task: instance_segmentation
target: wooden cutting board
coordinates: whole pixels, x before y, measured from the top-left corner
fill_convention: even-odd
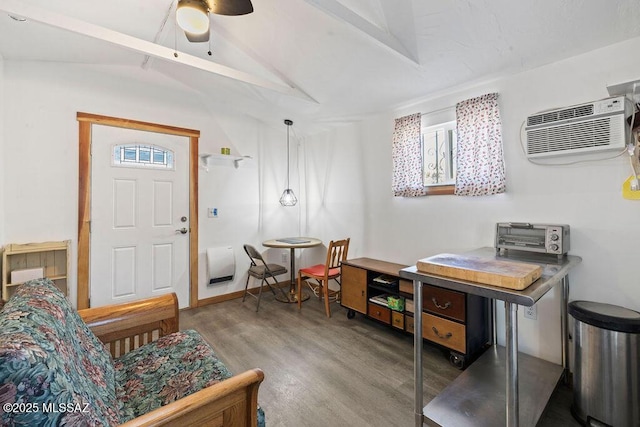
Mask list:
[[[459,279],[505,288],[517,290],[524,290],[542,275],[542,267],[534,264],[520,262],[477,257],[453,254],[440,254],[417,261],[417,269],[421,272]]]

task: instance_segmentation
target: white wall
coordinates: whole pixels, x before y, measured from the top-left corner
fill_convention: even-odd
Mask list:
[[[243,249],[245,243],[251,244],[263,253],[268,261],[282,263],[280,251],[263,247],[260,242],[273,238],[300,235],[299,218],[300,206],[285,209],[277,202],[286,183],[286,130],[284,124],[275,124],[275,128],[266,126],[254,120],[246,118],[228,126],[229,137],[237,146],[237,154],[252,157],[238,163],[237,169],[233,162],[217,159],[211,162],[208,172],[201,168],[200,175],[199,207],[200,213],[200,248],[233,245],[236,259],[236,273],[234,281],[208,285],[205,253],[201,253],[199,280],[199,298],[206,298],[230,293],[244,288],[249,260]],[[218,218],[207,218],[207,208],[218,208]],[[299,189],[294,184],[298,174],[292,169],[292,188]],[[292,159],[298,152],[292,141]],[[280,278],[287,281],[288,276]],[[284,264],[288,266],[288,257]],[[251,287],[258,283],[253,281]]]
[[[328,241],[350,237],[349,258],[357,258],[363,250],[364,233],[363,220],[366,214],[363,196],[367,178],[363,174],[364,170],[360,131],[357,127],[347,126],[340,126],[329,132],[316,136],[305,142],[302,156],[304,165],[305,181],[302,196],[304,211],[302,217],[309,235],[323,239],[325,246],[305,251],[302,256],[302,262],[306,264],[325,263]]]
[[[229,161],[210,166],[208,173],[200,169],[199,204],[200,229],[199,234],[200,255],[199,284],[201,299],[243,289],[248,262],[242,248],[243,243],[258,245],[263,240],[289,232],[290,222],[277,202],[283,188],[286,172],[283,167],[286,156],[285,125],[268,126],[238,114],[212,110],[199,94],[151,71],[132,68],[46,63],[4,61],[4,77],[0,73],[0,87],[4,88],[3,100],[5,129],[0,134],[0,159],[4,184],[0,180],[0,197],[4,194],[4,203],[0,213],[1,242],[31,242],[72,239],[71,270],[69,283],[71,300],[75,303],[77,287],[78,126],[75,115],[79,111],[201,130],[200,153],[220,153],[220,147],[231,147],[232,154],[249,155],[255,159],[245,161],[236,170]],[[234,282],[207,286],[205,247],[233,245],[236,257],[236,275]],[[206,207],[218,207],[221,215],[216,219],[207,218]],[[271,201],[264,206],[260,209],[260,201]]]
[[[631,53],[639,50],[640,38],[628,41],[521,74],[474,87],[457,89],[436,98],[416,102],[410,107],[396,109],[351,126],[351,135],[341,141],[341,150],[352,157],[352,167],[336,180],[348,182],[348,186],[362,189],[364,205],[357,210],[364,223],[360,255],[413,265],[419,259],[442,252],[460,252],[493,245],[495,222],[514,221],[571,224],[571,254],[582,256],[583,262],[571,272],[571,299],[583,299],[611,303],[640,311],[637,266],[637,246],[640,241],[640,202],[626,200],[621,197],[621,185],[629,175],[628,159],[624,158],[564,167],[548,167],[533,165],[524,158],[520,143],[520,126],[527,115],[546,109],[596,100],[608,96],[606,85],[640,79],[640,57]],[[507,178],[507,194],[486,197],[435,196],[415,198],[395,198],[391,191],[391,144],[394,118],[416,112],[426,113],[452,106],[457,102],[494,91],[499,91]],[[538,303],[538,321],[524,319],[520,309],[520,350],[560,363],[559,293],[557,288]],[[499,336],[504,336],[502,309],[499,321]],[[314,143],[322,147],[325,137],[317,137]],[[352,229],[360,231],[359,220],[352,223]],[[351,170],[360,167],[362,172]],[[332,219],[337,212],[330,212]]]
[[[1,54],[0,56],[0,246],[4,245],[4,228],[5,230],[4,221],[5,204],[4,197],[5,190],[4,187],[5,176],[6,170],[5,166],[4,143],[5,138],[4,129],[4,116],[3,112],[7,101],[4,95],[5,91],[4,90],[5,83],[4,82],[4,60]]]

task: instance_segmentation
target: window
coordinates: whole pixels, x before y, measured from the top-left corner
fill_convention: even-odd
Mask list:
[[[449,108],[428,113],[428,120],[420,112],[395,119],[392,143],[392,155],[393,165],[392,188],[394,196],[407,197],[417,197],[426,195],[453,194],[460,196],[480,196],[505,193],[505,180],[501,124],[498,105],[498,93],[491,93],[457,103],[455,109],[455,120],[451,115]]]
[[[114,147],[113,153],[112,164],[118,167],[127,167],[150,168],[172,170],[174,169],[174,152],[164,149],[160,147],[148,145],[130,144],[118,145]]]
[[[453,121],[423,128],[421,133],[423,166],[423,185],[426,187],[442,187],[455,185],[456,169],[456,122]],[[440,192],[447,189],[439,188]]]
[[[438,114],[432,114],[426,117],[419,113],[402,117],[395,120],[392,148],[392,154],[394,166],[392,185],[395,196],[408,197],[415,197],[427,195],[454,194],[455,186],[456,154],[456,123],[452,109],[446,109]]]

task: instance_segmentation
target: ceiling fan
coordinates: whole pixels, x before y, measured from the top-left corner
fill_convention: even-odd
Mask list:
[[[253,12],[253,8],[251,0],[178,0],[176,15],[177,23],[184,31],[187,38],[190,42],[205,42],[209,41],[209,26],[210,22],[209,17],[209,13],[231,16],[245,15]]]

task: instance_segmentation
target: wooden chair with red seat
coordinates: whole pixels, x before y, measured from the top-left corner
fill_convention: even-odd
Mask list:
[[[302,299],[302,288],[303,280],[314,279],[318,282],[318,290],[317,294],[319,298],[324,297],[325,303],[325,309],[327,317],[331,317],[330,308],[330,295],[336,296],[340,291],[331,291],[328,286],[330,280],[335,280],[340,286],[340,282],[338,279],[341,275],[341,263],[347,259],[348,250],[350,238],[342,240],[331,241],[327,253],[326,264],[320,264],[305,268],[299,269],[297,282],[298,288],[297,294],[298,308],[301,309]]]

